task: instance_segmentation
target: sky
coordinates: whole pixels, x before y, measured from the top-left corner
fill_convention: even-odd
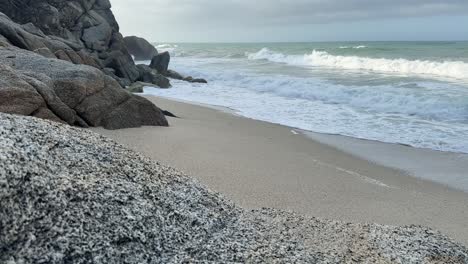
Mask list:
[[[291,42],[314,41],[387,41],[468,40],[468,0],[130,0],[111,0],[113,11],[124,35],[137,35],[153,42]]]

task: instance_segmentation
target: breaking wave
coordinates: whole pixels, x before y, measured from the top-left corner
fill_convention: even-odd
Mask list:
[[[267,48],[264,48],[255,53],[247,53],[248,60],[267,60],[272,62],[283,63],[298,66],[326,67],[353,70],[365,70],[389,73],[403,74],[408,75],[428,75],[466,80],[468,80],[468,63],[460,61],[445,61],[441,62],[424,60],[373,58],[353,56],[338,56],[330,54],[325,51],[321,51],[313,50],[312,53],[303,55],[290,55],[274,52]]]
[[[343,49],[362,49],[367,48],[369,47],[362,45],[358,45],[360,46],[341,46],[338,48]]]

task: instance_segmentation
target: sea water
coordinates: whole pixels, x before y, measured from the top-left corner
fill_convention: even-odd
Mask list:
[[[361,42],[337,43],[266,43],[244,44],[191,44],[185,43],[156,45],[159,51],[170,51],[172,58],[170,67],[183,74],[207,79],[209,84],[195,84],[174,80],[172,89],[145,89],[146,92],[160,96],[228,107],[247,117],[321,133],[334,134],[443,151],[468,153],[468,42]]]

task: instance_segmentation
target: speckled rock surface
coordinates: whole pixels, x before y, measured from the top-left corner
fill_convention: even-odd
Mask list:
[[[352,224],[307,217],[271,209],[245,211],[177,171],[146,158],[104,137],[89,131],[31,117],[0,114],[0,263],[179,263],[183,262],[246,263],[468,263],[468,250],[438,232],[422,227],[394,227],[371,224]]]

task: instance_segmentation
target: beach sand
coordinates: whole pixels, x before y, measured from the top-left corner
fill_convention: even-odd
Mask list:
[[[91,130],[107,136],[162,163],[175,167],[196,178],[211,189],[222,193],[228,198],[247,208],[271,207],[323,218],[355,222],[370,222],[393,225],[422,225],[431,227],[441,231],[461,243],[468,246],[468,193],[450,188],[440,184],[409,176],[405,171],[385,167],[312,139],[289,127],[249,119],[208,107],[147,96],[163,109],[171,111],[181,118],[169,118],[171,127],[148,127],[111,131],[96,127]]]

